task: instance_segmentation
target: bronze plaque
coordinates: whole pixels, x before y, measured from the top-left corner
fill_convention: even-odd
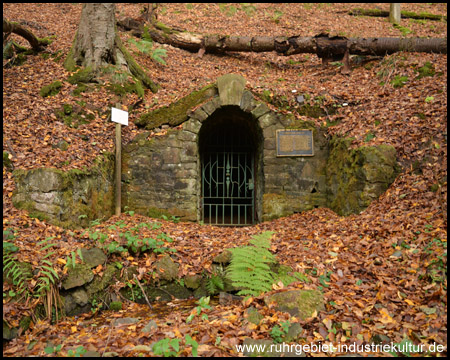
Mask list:
[[[277,130],[277,156],[314,156],[313,141],[313,135],[312,130]]]

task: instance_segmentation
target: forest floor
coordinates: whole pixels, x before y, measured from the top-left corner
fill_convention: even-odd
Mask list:
[[[339,62],[324,66],[316,55],[305,54],[282,57],[272,53],[235,53],[199,56],[170,46],[154,44],[167,50],[166,65],[160,64],[133,48],[127,40],[132,34],[121,32],[122,39],[151,78],[161,86],[156,95],[147,90],[144,99],[130,114],[129,126],[123,128],[123,140],[127,142],[140,132],[133,122],[143,112],[169,104],[229,73],[237,73],[247,78],[247,87],[256,92],[270,94],[274,101],[282,96],[292,107],[283,111],[295,113],[297,95],[306,93],[323,98],[323,104],[346,103],[333,115],[312,119],[318,126],[338,122],[328,128],[329,135],[339,134],[354,138],[352,146],[389,144],[395,147],[402,172],[386,192],[360,214],[342,217],[327,209],[318,209],[250,227],[226,228],[161,220],[161,229],[174,239],[175,255],[182,275],[210,270],[212,258],[227,248],[246,244],[251,236],[266,230],[274,231],[271,250],[280,263],[309,274],[310,284],[294,283],[287,288],[321,288],[326,302],[325,310],[301,323],[303,343],[333,342],[358,343],[368,342],[376,335],[384,335],[397,344],[408,341],[428,347],[434,344],[447,345],[447,55],[402,52],[360,63],[360,57],[353,57],[351,75],[341,75]],[[57,95],[44,98],[38,94],[42,86],[69,76],[62,63],[71,46],[81,14],[81,4],[19,4],[3,3],[4,18],[26,25],[39,37],[55,36],[44,53],[29,55],[22,65],[3,68],[3,150],[13,155],[11,161],[15,169],[54,167],[65,170],[91,166],[98,154],[114,151],[114,125],[103,116],[119,98],[103,89],[82,94],[82,100],[94,109],[100,109],[88,124],[71,129],[53,115],[65,103],[75,104],[81,99],[71,94],[76,86],[65,82]],[[234,346],[245,338],[270,339],[270,329],[288,319],[286,315],[264,307],[261,298],[255,298],[252,303],[266,315],[260,327],[242,326],[243,312],[251,304],[215,305],[207,312],[208,320],[186,324],[190,310],[174,301],[154,316],[146,306],[129,303],[120,313],[109,311],[72,318],[50,325],[44,320],[34,322],[26,333],[2,346],[5,356],[45,356],[46,343],[63,344],[58,355],[67,355],[69,350],[81,345],[88,350],[117,352],[121,356],[138,355],[136,345],[145,345],[164,338],[182,338],[189,333],[200,345],[197,352],[202,356],[238,356]],[[168,25],[204,34],[313,36],[323,31],[349,37],[447,37],[447,21],[402,19],[402,27],[396,29],[384,18],[347,15],[348,10],[356,7],[389,9],[386,4],[256,4],[162,4],[158,10],[158,19]],[[14,244],[19,247],[18,260],[31,261],[41,255],[36,244],[49,237],[62,240],[57,253],[51,257],[59,274],[64,274],[64,263],[56,261],[80,247],[89,247],[91,241],[82,230],[66,230],[29,216],[27,212],[13,207],[11,199],[15,186],[11,170],[3,166],[3,227],[15,233]],[[12,288],[4,282],[3,318],[16,327],[21,315],[29,313],[36,302],[17,304],[4,299]],[[122,221],[127,228],[155,220],[136,214],[124,213],[96,225],[95,229],[107,233],[110,225]],[[442,3],[401,4],[403,10],[446,15],[447,5]],[[117,4],[116,18],[139,17],[140,4]],[[140,322],[111,333],[110,320],[119,317],[141,317]],[[143,257],[116,260],[135,263],[146,272],[154,259]],[[140,331],[153,316],[159,326],[150,339]],[[136,94],[121,100],[124,107],[139,102]],[[64,139],[70,146],[65,152],[53,145]],[[190,347],[185,346],[178,355],[191,356]],[[432,69],[423,77],[423,68]]]

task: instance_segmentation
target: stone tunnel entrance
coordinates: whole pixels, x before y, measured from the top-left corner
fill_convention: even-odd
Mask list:
[[[252,225],[258,221],[257,200],[260,196],[261,163],[260,139],[261,135],[256,122],[251,115],[243,112],[238,107],[226,106],[217,110],[204,122],[199,134],[199,151],[201,163],[201,219],[206,224],[229,226],[239,226]]]

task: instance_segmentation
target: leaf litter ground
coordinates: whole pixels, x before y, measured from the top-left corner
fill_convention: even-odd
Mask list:
[[[304,329],[300,343],[327,341],[351,343],[369,341],[376,334],[387,335],[392,342],[400,343],[406,336],[415,343],[447,345],[446,211],[447,207],[447,55],[400,53],[359,65],[355,56],[351,76],[340,75],[339,64],[323,67],[315,55],[307,54],[280,58],[275,53],[214,55],[206,54],[202,57],[166,45],[167,66],[158,65],[145,55],[134,53],[138,61],[161,87],[157,94],[146,92],[145,99],[130,116],[130,126],[124,128],[124,142],[140,132],[132,121],[143,112],[168,104],[230,72],[243,74],[249,88],[262,95],[265,89],[274,100],[283,96],[290,106],[282,111],[295,111],[295,95],[306,93],[323,98],[323,105],[340,104],[336,114],[312,120],[319,125],[338,122],[328,130],[330,135],[340,134],[354,138],[352,146],[388,143],[396,148],[403,171],[386,193],[360,214],[342,218],[328,209],[319,209],[246,228],[222,228],[159,220],[164,231],[175,240],[170,246],[178,249],[173,258],[180,264],[179,276],[210,271],[212,258],[224,249],[247,244],[250,236],[265,230],[275,231],[271,248],[281,263],[303,273],[308,271],[311,284],[295,283],[287,288],[323,288],[327,309],[301,324]],[[137,355],[133,348],[167,337],[179,339],[190,333],[200,345],[199,355],[238,355],[232,348],[246,337],[269,338],[272,327],[288,319],[287,315],[263,306],[262,299],[256,298],[251,303],[213,306],[208,319],[197,325],[184,323],[194,303],[173,301],[152,312],[145,305],[127,304],[119,314],[107,311],[95,316],[88,314],[50,326],[44,322],[35,323],[23,336],[4,345],[4,354],[8,356],[46,355],[43,350],[49,340],[56,345],[64,338],[61,354],[80,345],[99,352],[114,351],[123,356]],[[68,77],[60,62],[34,54],[24,64],[3,71],[3,149],[16,155],[12,159],[14,167],[26,169],[49,166],[65,169],[88,167],[100,152],[113,150],[114,126],[106,120],[109,107],[119,99],[102,89],[82,95],[91,110],[96,119],[76,129],[68,127],[55,118],[54,111],[66,103],[74,104],[81,99],[72,95],[75,86],[64,82],[60,93],[47,99],[39,96],[42,86]],[[215,4],[166,4],[159,9],[159,19],[169,25],[201,33],[217,33],[235,35],[315,35],[323,30],[350,37],[399,37],[402,33],[382,18],[346,16],[350,4],[255,4],[255,10],[250,16],[239,5],[220,7]],[[3,227],[18,230],[19,260],[30,261],[37,256],[36,243],[52,236],[61,241],[54,259],[63,258],[78,247],[89,247],[92,243],[80,230],[67,231],[29,217],[25,211],[15,209],[10,201],[14,187],[11,172],[3,168]],[[3,4],[4,16],[11,21],[23,22],[40,37],[55,35],[56,39],[49,47],[48,52],[67,54],[77,27],[81,8],[79,4]],[[402,20],[402,25],[411,30],[410,36],[446,37],[447,22]],[[121,220],[130,228],[140,223],[156,221],[139,215],[122,214],[94,227],[107,233],[109,226]],[[20,315],[30,311],[31,304],[4,303],[4,315],[10,324],[17,325]],[[402,4],[402,10],[446,14],[446,4]],[[257,328],[242,322],[245,308],[252,305],[261,310],[265,318]],[[137,4],[117,4],[117,17],[138,17],[140,8]],[[111,321],[117,317],[139,317],[139,323],[112,330]],[[117,261],[137,263],[138,268],[148,271],[156,255]],[[434,65],[435,76],[420,77],[417,70],[428,62]],[[145,335],[140,331],[153,317],[159,325],[156,331]],[[408,76],[406,86],[394,87],[391,83],[398,76]],[[70,143],[67,152],[51,146],[60,140]],[[124,106],[138,103],[135,95],[122,100]],[[180,355],[192,355],[188,346]],[[130,34],[120,33],[124,41]],[[28,344],[38,341],[32,349]],[[4,284],[4,293],[10,289]]]

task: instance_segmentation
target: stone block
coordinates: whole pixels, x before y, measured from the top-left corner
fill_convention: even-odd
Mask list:
[[[252,93],[250,91],[244,90],[241,100],[240,107],[243,111],[247,112],[251,112],[255,108],[257,104],[254,98]]]
[[[269,112],[270,110],[266,104],[264,103],[259,103],[251,112],[254,117],[257,118],[258,118],[265,114]]]
[[[191,132],[195,134],[197,134],[199,131],[202,125],[201,122],[194,118],[191,118],[183,124],[183,130]],[[208,116],[206,113],[205,114]]]
[[[191,113],[190,112],[190,117],[199,121],[200,122],[202,122],[207,119],[209,115],[204,111],[200,108],[197,109]]]
[[[30,187],[36,191],[45,193],[51,191],[60,190],[63,182],[61,174],[54,169],[50,169],[40,168],[42,169],[37,169],[29,171],[28,183]]]
[[[201,107],[202,110],[209,115],[213,114],[221,105],[220,100],[219,98],[214,98],[214,99],[205,104]]]
[[[277,124],[278,122],[277,116],[272,112],[269,112],[259,117],[258,120],[261,128],[264,129],[270,126]]]
[[[220,103],[222,106],[227,105],[235,105],[240,106],[244,90],[245,89],[246,79],[239,75],[235,74],[227,74],[222,76],[217,79],[217,84],[219,95]]]

